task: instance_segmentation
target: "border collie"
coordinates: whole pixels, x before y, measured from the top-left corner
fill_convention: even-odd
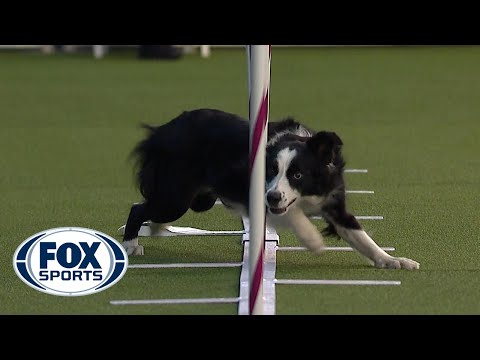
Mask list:
[[[138,242],[138,232],[143,223],[149,220],[160,225],[176,221],[190,209],[196,212],[208,211],[219,198],[224,205],[244,215],[248,215],[249,187],[249,122],[237,115],[213,109],[197,109],[184,112],[166,124],[157,127],[144,125],[150,132],[136,147],[133,152],[137,160],[137,178],[139,189],[145,200],[132,206],[127,220],[122,244],[129,255],[143,255],[143,247]],[[265,204],[267,209],[267,223],[275,228],[284,227],[291,230],[303,245],[315,254],[320,254],[324,249],[323,235],[333,235],[343,239],[378,268],[399,269],[419,269],[419,263],[406,258],[391,256],[381,249],[362,228],[356,218],[346,210],[345,186],[343,174],[345,163],[341,153],[342,141],[335,133],[326,131],[314,132],[291,118],[269,123],[268,128]],[[309,218],[314,215],[322,216],[328,225],[321,233]]]

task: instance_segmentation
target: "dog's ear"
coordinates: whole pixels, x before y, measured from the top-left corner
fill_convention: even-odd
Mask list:
[[[339,136],[335,132],[321,131],[311,137],[307,142],[307,147],[315,154],[320,158],[323,164],[327,164],[332,163],[335,159],[340,153],[343,143]]]

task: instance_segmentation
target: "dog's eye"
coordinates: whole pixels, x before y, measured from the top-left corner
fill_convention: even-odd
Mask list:
[[[294,174],[294,178],[298,180],[302,178],[303,174],[301,172],[297,172]]]

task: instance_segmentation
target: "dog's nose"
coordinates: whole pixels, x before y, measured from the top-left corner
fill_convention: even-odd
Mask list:
[[[278,204],[282,198],[282,195],[280,191],[269,191],[267,194],[267,201],[270,206],[274,206],[278,205]]]

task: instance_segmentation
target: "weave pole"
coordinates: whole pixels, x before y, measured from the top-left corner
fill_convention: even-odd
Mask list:
[[[265,180],[267,131],[269,107],[270,70],[271,54],[271,45],[247,45],[249,98],[249,127],[250,175],[249,208],[250,229],[249,238],[249,315],[264,315],[263,302],[263,283],[264,249],[266,231],[265,194]]]

